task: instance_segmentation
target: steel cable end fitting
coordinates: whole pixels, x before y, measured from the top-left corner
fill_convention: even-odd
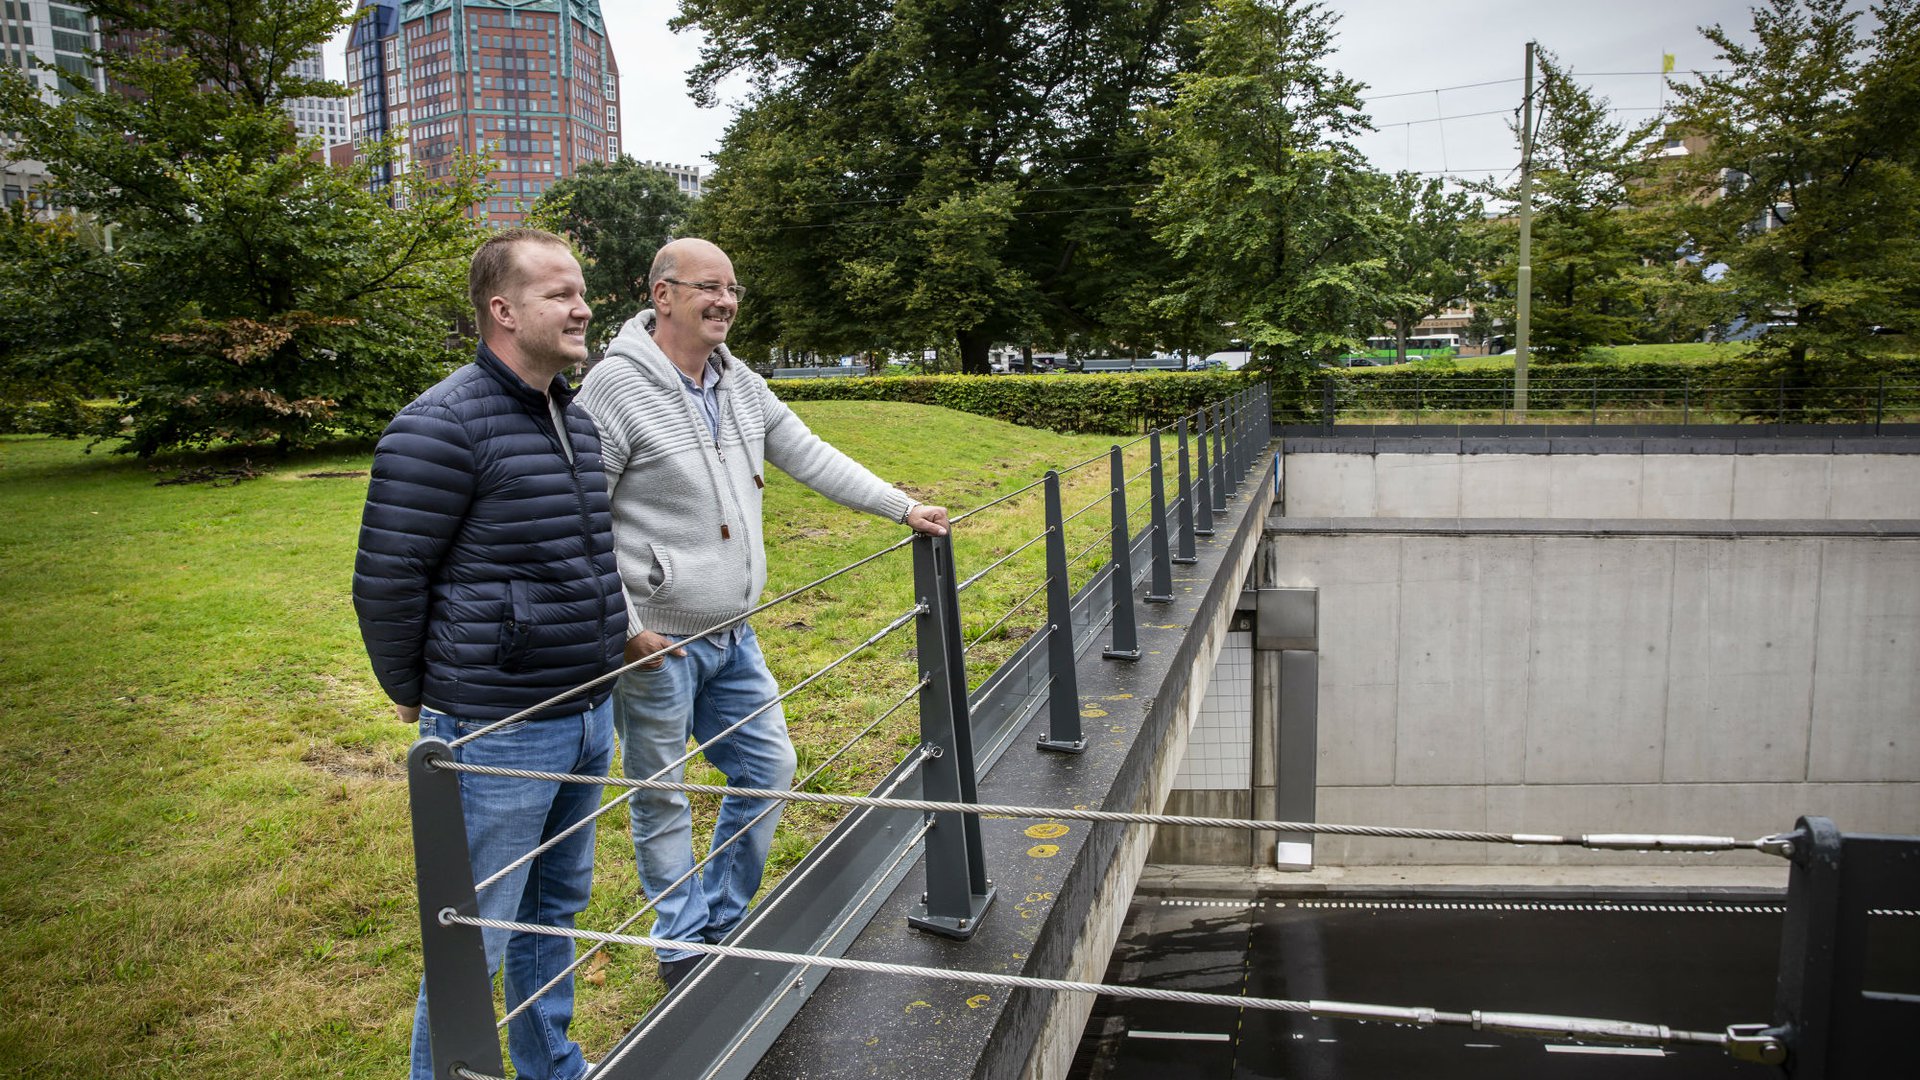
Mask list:
[[[1732,1025],[1727,1028],[1725,1048],[1728,1054],[1735,1059],[1769,1065],[1783,1065],[1788,1057],[1786,1046],[1781,1039],[1779,1029],[1758,1023]]]

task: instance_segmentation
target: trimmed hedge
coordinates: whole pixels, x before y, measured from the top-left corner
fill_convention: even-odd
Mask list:
[[[1649,361],[1552,363],[1529,366],[1529,406],[1544,412],[1558,410],[1680,408],[1763,416],[1785,409],[1803,419],[1849,419],[1878,406],[1884,377],[1887,407],[1913,408],[1920,403],[1920,358],[1904,357],[1878,362],[1864,378],[1859,371],[1824,374],[1813,385],[1783,383],[1776,369],[1760,359],[1731,358],[1685,363]],[[1337,411],[1433,410],[1438,411],[1499,411],[1512,405],[1512,370],[1408,368],[1330,369],[1293,394],[1276,394],[1278,411],[1319,418],[1328,382],[1335,390]]]
[[[1167,424],[1203,406],[1220,400],[1256,381],[1256,374],[1217,371],[1074,375],[1014,376],[955,375],[862,377],[768,380],[776,395],[787,402],[839,400],[892,401],[934,405],[1017,424],[1067,433],[1124,435]]]

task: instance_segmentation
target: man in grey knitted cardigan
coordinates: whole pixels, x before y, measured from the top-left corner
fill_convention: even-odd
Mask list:
[[[785,788],[796,764],[775,682],[747,623],[697,641],[683,639],[742,615],[757,603],[768,579],[761,507],[767,461],[834,501],[940,536],[948,529],[945,508],[918,503],[812,433],[723,343],[743,295],[728,257],[714,244],[688,237],[663,246],[648,275],[652,307],[628,322],[587,377],[578,398],[600,429],[619,566],[630,604],[627,663],[667,650],[659,659],[621,676],[613,700],[625,776],[680,780],[689,735],[734,787]],[[654,937],[717,943],[739,923],[759,886],[779,812],[764,801],[724,798],[712,836],[713,859],[695,880],[668,890],[693,867],[690,811],[683,793],[642,791],[631,802],[632,830],[641,883],[655,906]],[[662,977],[673,987],[691,971],[702,954],[662,949],[658,954]]]

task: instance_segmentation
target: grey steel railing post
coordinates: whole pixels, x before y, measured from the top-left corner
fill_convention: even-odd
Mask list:
[[[1151,549],[1151,580],[1145,600],[1164,603],[1172,600],[1171,554],[1167,531],[1165,487],[1163,473],[1163,462],[1159,428],[1149,432],[1150,464]]]
[[[1197,463],[1196,504],[1196,523],[1193,531],[1196,536],[1214,536],[1213,521],[1212,470],[1209,463],[1209,408],[1204,406],[1200,411],[1200,421],[1196,433],[1196,440],[1198,455]]]
[[[1880,434],[1884,415],[1886,395],[1886,376],[1884,372],[1879,375],[1874,424],[1875,434]]]
[[[957,590],[950,538],[919,534],[912,541],[916,597],[921,609],[916,621],[918,667],[925,684],[919,694],[921,742],[930,755],[921,763],[924,796],[930,801],[976,803],[978,799]],[[907,922],[915,928],[962,940],[972,937],[995,891],[986,877],[978,814],[947,811],[931,815],[932,826],[926,835],[926,892],[921,903],[910,910]]]
[[[1192,564],[1197,562],[1194,537],[1194,492],[1189,463],[1188,420],[1183,416],[1178,423],[1178,502],[1176,551],[1172,558],[1173,563]]]
[[[1227,477],[1224,445],[1226,421],[1223,402],[1220,412],[1216,413],[1213,429],[1213,467],[1214,473],[1211,483],[1213,502],[1213,510],[1217,513],[1225,514],[1231,484]]]
[[[408,756],[409,792],[433,1076],[453,1080],[456,1067],[492,1075],[504,1074],[481,929],[472,926],[443,924],[438,916],[445,910],[469,917],[479,916],[457,772],[434,768],[431,762],[455,760],[453,749],[439,738],[416,741]]]
[[[1111,485],[1111,545],[1110,574],[1112,639],[1102,655],[1106,659],[1138,660],[1140,656],[1137,641],[1131,562],[1132,539],[1128,517],[1124,460],[1121,448],[1114,444],[1109,453]]]
[[[1045,473],[1044,498],[1047,537],[1045,544],[1049,681],[1049,730],[1037,740],[1039,749],[1078,754],[1087,746],[1081,728],[1071,604],[1071,595],[1059,477],[1055,471]]]
[[[1322,394],[1322,404],[1323,426],[1330,435],[1336,423],[1336,396],[1333,378],[1326,375],[1323,379]]]

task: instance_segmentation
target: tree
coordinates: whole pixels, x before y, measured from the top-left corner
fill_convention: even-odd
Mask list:
[[[313,145],[300,143],[283,105],[292,96],[345,93],[341,86],[298,77],[292,66],[344,22],[336,0],[111,0],[91,5],[110,28],[129,32],[144,44],[134,55],[101,54],[107,76],[131,92],[101,92],[70,80],[59,102],[47,102],[17,75],[0,76],[0,129],[18,132],[17,153],[46,162],[57,199],[76,215],[70,232],[112,226],[114,243],[94,247],[32,234],[19,216],[7,220],[5,246],[28,260],[14,275],[35,275],[48,286],[34,327],[5,321],[0,355],[7,371],[35,370],[39,393],[116,395],[122,407],[85,431],[145,456],[166,448],[224,443],[290,448],[340,436],[371,434],[457,358],[447,331],[463,304],[465,259],[478,237],[469,210],[482,194],[482,163],[466,159],[442,182],[402,181],[395,208],[366,189],[372,166],[393,156],[393,145],[369,147],[371,161],[350,171],[328,168]]]
[[[799,6],[770,0],[687,0],[677,26],[699,26],[709,43],[691,79],[696,95],[709,101],[721,79],[740,73],[752,80],[752,96],[726,134],[696,227],[729,250],[754,292],[735,333],[759,349],[784,344],[836,354],[957,342],[964,370],[984,372],[991,343],[1107,334],[1128,309],[1115,298],[1157,265],[1151,238],[1131,220],[1132,195],[1146,179],[1144,155],[1138,153],[1139,108],[1156,100],[1175,64],[1192,0],[1111,0],[1065,5],[1027,0],[909,0],[888,6],[841,0]]]
[[[1173,102],[1151,115],[1156,183],[1143,208],[1182,269],[1159,306],[1217,322],[1236,322],[1236,335],[1254,346],[1262,362],[1299,371],[1352,345],[1357,329],[1382,307],[1385,179],[1367,169],[1351,138],[1370,127],[1360,105],[1360,85],[1327,66],[1336,16],[1310,0],[1223,0],[1198,21],[1202,36],[1198,68],[1175,77]]]
[[[1634,340],[1638,329],[1646,236],[1636,232],[1631,206],[1639,185],[1649,176],[1649,143],[1659,124],[1658,120],[1629,127],[1611,119],[1610,101],[1577,82],[1550,51],[1537,52],[1542,74],[1539,117],[1532,154],[1532,293],[1530,347],[1545,359],[1577,359],[1589,348]],[[1485,185],[1476,189],[1509,205],[1519,204],[1518,183]],[[1517,222],[1509,219],[1496,228],[1497,242],[1508,251],[1517,250]],[[1494,273],[1494,282],[1510,293],[1516,288],[1516,264],[1509,262]]]
[[[1676,126],[1704,139],[1682,172],[1684,219],[1706,260],[1726,264],[1725,282],[1737,313],[1753,323],[1786,323],[1757,343],[1782,378],[1795,387],[1854,376],[1876,325],[1911,331],[1920,324],[1920,147],[1913,120],[1920,112],[1920,14],[1913,0],[1890,0],[1873,8],[1878,25],[1865,37],[1844,0],[1772,0],[1752,13],[1753,44],[1743,44],[1718,25],[1703,30],[1728,72],[1702,75],[1698,86],[1677,85]]]
[[[1401,171],[1391,178],[1385,210],[1393,229],[1386,251],[1385,275],[1388,285],[1385,313],[1395,326],[1398,363],[1405,363],[1408,334],[1415,325],[1465,298],[1475,281],[1484,248],[1480,242],[1483,205],[1465,192],[1449,192],[1442,181]]]
[[[658,249],[682,231],[693,202],[669,175],[622,155],[616,162],[587,162],[572,175],[556,181],[533,206],[532,219],[541,226],[570,235],[581,250],[589,304],[594,312],[593,341],[596,347],[611,339],[625,322],[646,306],[646,278]]]

